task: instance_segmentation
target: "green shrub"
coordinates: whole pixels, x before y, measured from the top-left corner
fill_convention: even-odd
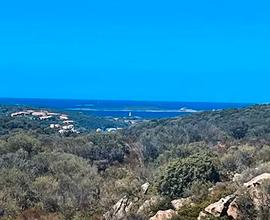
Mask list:
[[[206,154],[196,154],[184,159],[180,159],[172,162],[167,166],[163,172],[158,183],[158,189],[161,194],[173,198],[182,197],[185,190],[191,186],[194,181],[198,180],[202,180],[212,182],[217,182],[219,179],[219,174],[216,168],[214,161],[212,157]]]
[[[213,185],[209,182],[207,182],[200,180],[195,180],[189,188],[184,192],[185,196],[190,197],[192,196],[193,201],[196,202],[200,202],[204,201],[207,197],[209,193],[209,188]]]

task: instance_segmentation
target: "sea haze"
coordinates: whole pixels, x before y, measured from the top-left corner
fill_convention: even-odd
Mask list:
[[[60,110],[78,111],[97,116],[114,117],[129,117],[127,116],[140,117],[146,119],[151,119],[164,118],[175,117],[183,115],[188,114],[204,111],[209,111],[225,109],[236,108],[242,108],[251,105],[246,103],[229,103],[185,102],[166,102],[134,101],[90,100],[71,100],[49,99],[32,99],[4,98],[0,98],[0,104],[13,105],[22,105],[34,107],[59,109]]]

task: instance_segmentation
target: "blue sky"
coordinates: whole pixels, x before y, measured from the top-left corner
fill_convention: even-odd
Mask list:
[[[224,1],[203,1],[199,0],[181,1],[138,0],[134,1],[104,0],[94,1],[81,0],[73,1],[65,0],[30,1],[10,0],[0,2],[0,74],[1,78],[0,97],[78,98],[87,99],[155,100],[176,101],[254,102],[270,102],[270,91],[269,87],[270,77],[270,24],[269,1],[230,0]]]

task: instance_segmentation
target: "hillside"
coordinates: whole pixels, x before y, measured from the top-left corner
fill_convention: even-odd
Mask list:
[[[75,132],[61,132],[67,135],[78,132],[80,133],[84,133],[96,131],[98,129],[105,131],[109,128],[126,128],[129,124],[123,120],[117,120],[106,118],[97,117],[85,114],[79,112],[67,111],[61,111],[52,109],[36,108],[31,107],[27,106],[14,106],[0,105],[0,134],[7,134],[14,131],[25,130],[42,134],[53,134],[64,128],[62,127],[72,125]],[[51,128],[50,125],[57,125]],[[69,131],[73,129],[64,129]]]
[[[71,135],[64,135],[47,129],[52,121],[42,122],[31,117],[10,117],[11,113],[24,110],[19,107],[2,106],[0,113],[0,219],[56,219],[94,219],[116,220],[127,219],[175,220],[216,219],[270,219],[269,203],[270,199],[270,105],[257,105],[249,108],[197,113],[184,117],[143,122],[129,127],[122,125],[124,129],[113,132],[94,132],[97,127],[119,126],[106,119],[93,118],[83,115],[70,115],[76,127],[82,131]],[[94,126],[90,128],[92,118]]]
[[[173,119],[158,120],[145,123],[125,131],[125,135],[131,137],[133,141],[143,143],[146,157],[155,158],[172,145],[182,145],[199,142],[203,142],[209,146],[207,147],[221,147],[226,148],[232,145],[249,144],[259,146],[270,143],[270,105],[258,105],[243,109],[237,109],[199,113],[184,117]],[[151,152],[148,155],[147,151]]]

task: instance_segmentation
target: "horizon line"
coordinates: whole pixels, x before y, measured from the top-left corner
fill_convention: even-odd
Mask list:
[[[152,101],[154,100],[137,100],[119,99],[101,99],[75,98],[46,98],[28,97],[1,97],[0,95],[0,99],[19,99],[24,100],[22,99],[37,100],[50,100],[73,101],[109,101],[130,102],[149,102],[156,103],[154,102],[173,103],[208,103],[229,104],[269,104],[270,102],[233,102],[215,101],[172,101],[158,100]]]

